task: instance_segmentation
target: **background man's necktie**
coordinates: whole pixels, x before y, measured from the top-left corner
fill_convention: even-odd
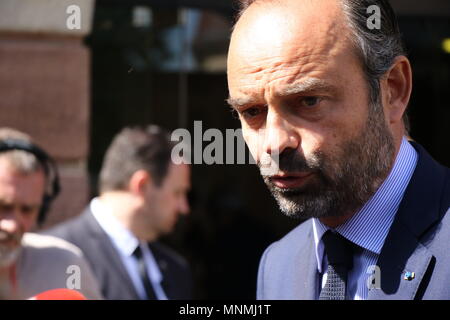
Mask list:
[[[326,283],[319,296],[319,300],[346,300],[347,279],[348,273],[353,266],[353,246],[351,242],[340,235],[329,230],[322,237],[328,262],[327,277]]]
[[[133,254],[136,258],[138,263],[139,274],[145,289],[147,296],[148,300],[157,300],[152,284],[149,278],[146,265],[145,260],[143,256],[142,251],[139,245],[138,245],[133,253]]]

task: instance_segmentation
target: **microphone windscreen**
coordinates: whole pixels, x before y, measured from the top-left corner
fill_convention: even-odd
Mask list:
[[[29,299],[31,300],[88,300],[80,292],[73,290],[62,288],[58,289],[54,289],[42,292]]]

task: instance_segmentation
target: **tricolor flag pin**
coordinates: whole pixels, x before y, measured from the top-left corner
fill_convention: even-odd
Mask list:
[[[404,275],[404,280],[406,280],[410,281],[414,279],[415,278],[415,274],[414,272],[406,271]]]

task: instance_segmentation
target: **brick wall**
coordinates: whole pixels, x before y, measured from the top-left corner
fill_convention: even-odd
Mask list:
[[[89,50],[83,45],[83,38],[90,32],[93,6],[93,0],[20,0],[1,0],[0,9],[0,126],[12,127],[27,133],[57,161],[61,179],[62,192],[53,204],[45,226],[49,226],[78,214],[86,204],[88,193],[88,179],[86,167],[89,146],[90,56]],[[66,25],[66,19],[70,16],[66,12],[67,6],[76,4],[81,8],[81,29],[69,30]]]

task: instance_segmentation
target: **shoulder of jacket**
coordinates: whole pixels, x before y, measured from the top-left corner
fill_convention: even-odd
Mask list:
[[[68,257],[83,257],[82,251],[78,247],[71,243],[67,241],[57,237],[53,236],[34,233],[25,233],[22,239],[22,246],[25,251],[40,252],[50,254],[57,254],[62,257],[64,256]]]
[[[166,258],[171,260],[178,265],[179,265],[184,268],[188,268],[190,266],[189,265],[186,259],[181,255],[173,249],[166,245],[158,241],[159,242],[154,242],[150,244],[151,249],[155,250],[157,254],[163,255],[165,259]]]
[[[312,218],[304,221],[280,239],[272,243],[265,251],[265,255],[270,252],[274,252],[283,251],[286,249],[290,249],[287,251],[292,252],[292,246],[294,243],[296,248],[301,248],[302,244],[307,244],[310,238],[310,234],[312,231]]]

